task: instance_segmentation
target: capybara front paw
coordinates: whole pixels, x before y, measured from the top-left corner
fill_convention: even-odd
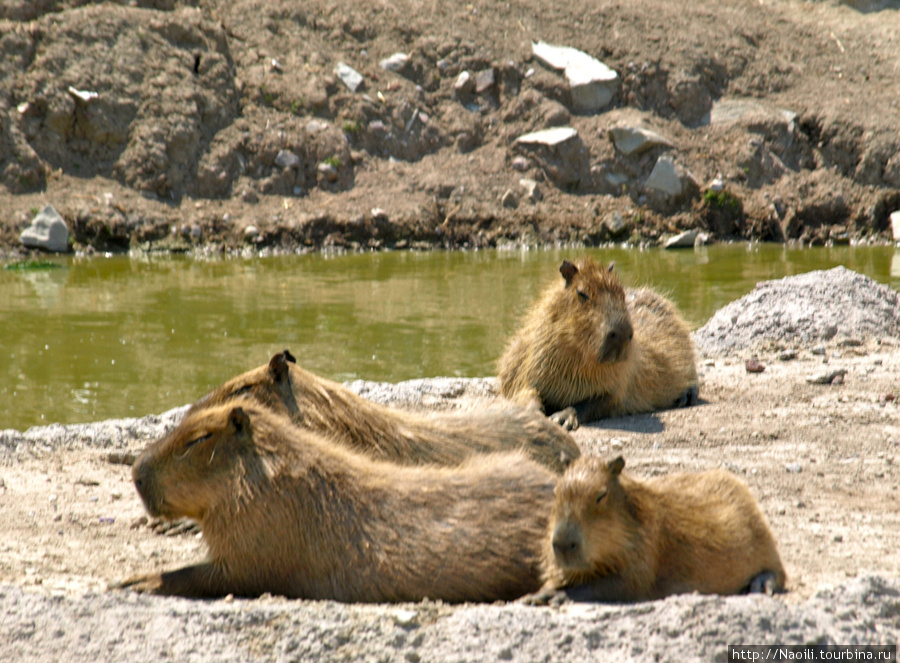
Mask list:
[[[692,385],[681,394],[675,403],[675,407],[686,407],[696,405],[699,401],[699,385]]]
[[[157,593],[162,586],[162,578],[161,574],[148,574],[146,575],[133,576],[122,581],[110,584],[109,589],[113,590],[118,589],[123,589],[143,593]]]
[[[777,584],[776,574],[770,571],[766,571],[752,578],[749,587],[749,593],[762,593],[771,596],[775,593]]]
[[[570,406],[549,416],[549,419],[561,426],[564,430],[572,431],[578,428],[579,424],[577,414],[575,408]]]
[[[546,588],[524,596],[517,600],[521,604],[533,606],[541,606],[560,605],[568,599],[565,591],[553,588]]]

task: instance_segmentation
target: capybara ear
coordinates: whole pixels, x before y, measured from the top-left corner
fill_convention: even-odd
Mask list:
[[[285,349],[282,354],[283,354],[286,361],[290,363],[296,364],[297,363],[296,358],[292,355],[288,349]]]
[[[250,421],[249,416],[245,413],[243,409],[239,407],[234,407],[229,414],[229,425],[235,433],[243,433],[250,430]]]
[[[572,263],[567,260],[564,260],[561,265],[559,269],[561,274],[565,280],[567,286],[570,285],[573,278],[578,272],[578,268]]]
[[[619,475],[624,467],[625,463],[623,456],[619,456],[609,462],[608,468],[610,475],[614,477]]]
[[[284,381],[287,377],[289,371],[288,362],[294,359],[289,352],[285,351],[274,355],[270,360],[269,365],[269,372],[274,382],[278,383]]]

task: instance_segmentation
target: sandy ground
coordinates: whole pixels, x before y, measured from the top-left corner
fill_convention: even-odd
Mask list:
[[[150,529],[122,456],[138,452],[179,413],[145,420],[3,432],[0,508],[0,651],[7,660],[65,650],[94,661],[96,638],[105,643],[101,657],[119,658],[130,652],[172,651],[201,657],[209,628],[219,633],[214,650],[231,661],[267,655],[244,628],[284,645],[291,632],[283,620],[299,622],[309,643],[325,647],[315,655],[330,660],[355,657],[370,639],[387,647],[398,628],[410,638],[416,629],[446,638],[437,650],[413,648],[416,656],[454,651],[459,660],[528,659],[515,647],[505,650],[523,629],[538,629],[527,638],[548,638],[547,660],[560,660],[580,650],[556,646],[568,628],[595,628],[607,621],[613,630],[635,620],[642,629],[660,629],[670,611],[715,615],[724,627],[710,633],[703,618],[682,633],[662,633],[659,638],[689,649],[690,641],[719,657],[730,637],[744,637],[740,619],[771,625],[758,636],[768,643],[823,638],[831,642],[896,642],[900,629],[900,509],[897,498],[900,477],[893,461],[900,439],[897,401],[900,347],[875,345],[827,350],[825,356],[801,349],[794,360],[780,361],[775,353],[756,355],[767,368],[759,375],[746,372],[744,357],[701,359],[702,404],[693,408],[608,420],[574,432],[585,453],[623,454],[632,472],[645,475],[725,466],[743,478],[758,498],[776,536],[789,577],[788,592],[775,598],[678,597],[637,607],[577,606],[525,610],[523,606],[348,606],[265,597],[255,601],[196,602],[106,592],[108,583],[136,573],[171,568],[202,559],[204,552],[201,534],[159,535]],[[425,392],[424,407],[470,406],[484,401],[485,380],[448,380],[455,388]],[[423,407],[423,382],[412,387],[357,383],[370,397]],[[472,650],[444,631],[457,621],[492,632],[487,650]],[[815,611],[832,601],[816,593],[829,585],[840,595],[857,593],[862,599],[843,598],[844,617],[826,628]],[[810,384],[806,377],[839,369],[846,370],[843,385]],[[346,631],[333,642],[322,634],[337,623]],[[121,631],[122,612],[144,625]],[[624,647],[612,630],[602,629],[602,641]],[[317,651],[295,643],[297,661]],[[878,617],[863,610],[874,600]]]

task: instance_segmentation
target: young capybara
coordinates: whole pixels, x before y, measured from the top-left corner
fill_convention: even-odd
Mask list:
[[[453,602],[508,600],[539,589],[542,538],[548,524],[557,475],[518,452],[484,455],[454,468],[402,466],[376,461],[296,427],[286,416],[273,412],[252,399],[240,398],[228,403],[189,413],[171,433],[149,446],[132,466],[135,485],[150,515],[170,519],[187,517],[199,522],[210,554],[205,562],[172,571],[134,577],[115,586],[144,592],[191,597],[256,596],[268,592],[289,597],[357,602],[417,601],[427,597]]]
[[[669,301],[648,288],[625,290],[611,266],[599,266],[591,257],[574,263],[564,260],[559,270],[564,279],[549,286],[527,315],[499,362],[498,370],[501,394],[520,405],[544,411],[565,428],[572,429],[583,423],[605,417],[647,412],[694,403],[698,396],[698,382],[693,345],[687,325]]]
[[[746,591],[771,593],[784,588],[786,578],[772,532],[746,485],[724,470],[678,474],[641,480],[623,472],[624,460],[620,457],[608,462],[595,457],[582,457],[571,465],[558,484],[543,553],[544,585],[541,592],[525,600],[540,603],[555,596],[561,590],[570,598],[611,602],[628,602],[648,600],[686,592],[733,594]]]
[[[192,406],[191,412],[223,403],[239,396],[250,395],[273,410],[287,414],[298,425],[372,457],[401,464],[425,464],[456,465],[473,454],[522,449],[535,460],[561,474],[570,461],[580,456],[580,449],[568,433],[535,411],[510,405],[453,413],[423,414],[408,412],[380,405],[365,399],[339,384],[319,377],[301,368],[288,350],[273,355],[269,363],[229,380]]]

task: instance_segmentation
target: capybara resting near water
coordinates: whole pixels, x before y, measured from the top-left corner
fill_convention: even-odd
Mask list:
[[[480,456],[456,468],[400,466],[371,459],[294,426],[288,418],[243,397],[215,407],[189,413],[170,434],[149,446],[133,465],[134,482],[148,512],[155,517],[195,519],[200,525],[209,551],[208,561],[172,571],[130,578],[117,586],[148,592],[189,597],[256,596],[268,592],[289,597],[354,602],[418,601],[426,597],[452,602],[509,600],[540,588],[540,550],[548,522],[557,475],[518,452]]]
[[[499,362],[498,370],[501,395],[523,406],[542,410],[563,426],[572,429],[583,423],[605,417],[653,411],[695,403],[698,397],[698,380],[693,346],[688,327],[669,301],[648,288],[625,290],[612,268],[599,265],[589,257],[574,263],[565,260],[559,269],[563,279],[551,285],[528,314]]]
[[[375,458],[402,464],[424,464],[457,465],[472,454],[521,449],[535,460],[561,474],[569,462],[580,455],[579,448],[568,433],[535,411],[513,406],[503,406],[462,412],[431,414],[412,413],[376,404],[361,397],[339,384],[319,377],[299,367],[291,354],[286,350],[273,356],[269,363],[229,380],[192,406],[191,412],[229,401],[238,396],[249,395],[273,410],[287,414],[297,425]]]
[[[571,465],[558,484],[543,554],[544,588],[526,601],[539,603],[554,597],[560,589],[571,598],[612,602],[629,602],[654,599],[685,592],[732,594],[748,591],[769,593],[783,589],[786,577],[771,530],[748,488],[733,475],[722,470],[678,474],[641,480],[622,472],[624,460],[620,457],[608,462],[595,457],[582,457]]]

